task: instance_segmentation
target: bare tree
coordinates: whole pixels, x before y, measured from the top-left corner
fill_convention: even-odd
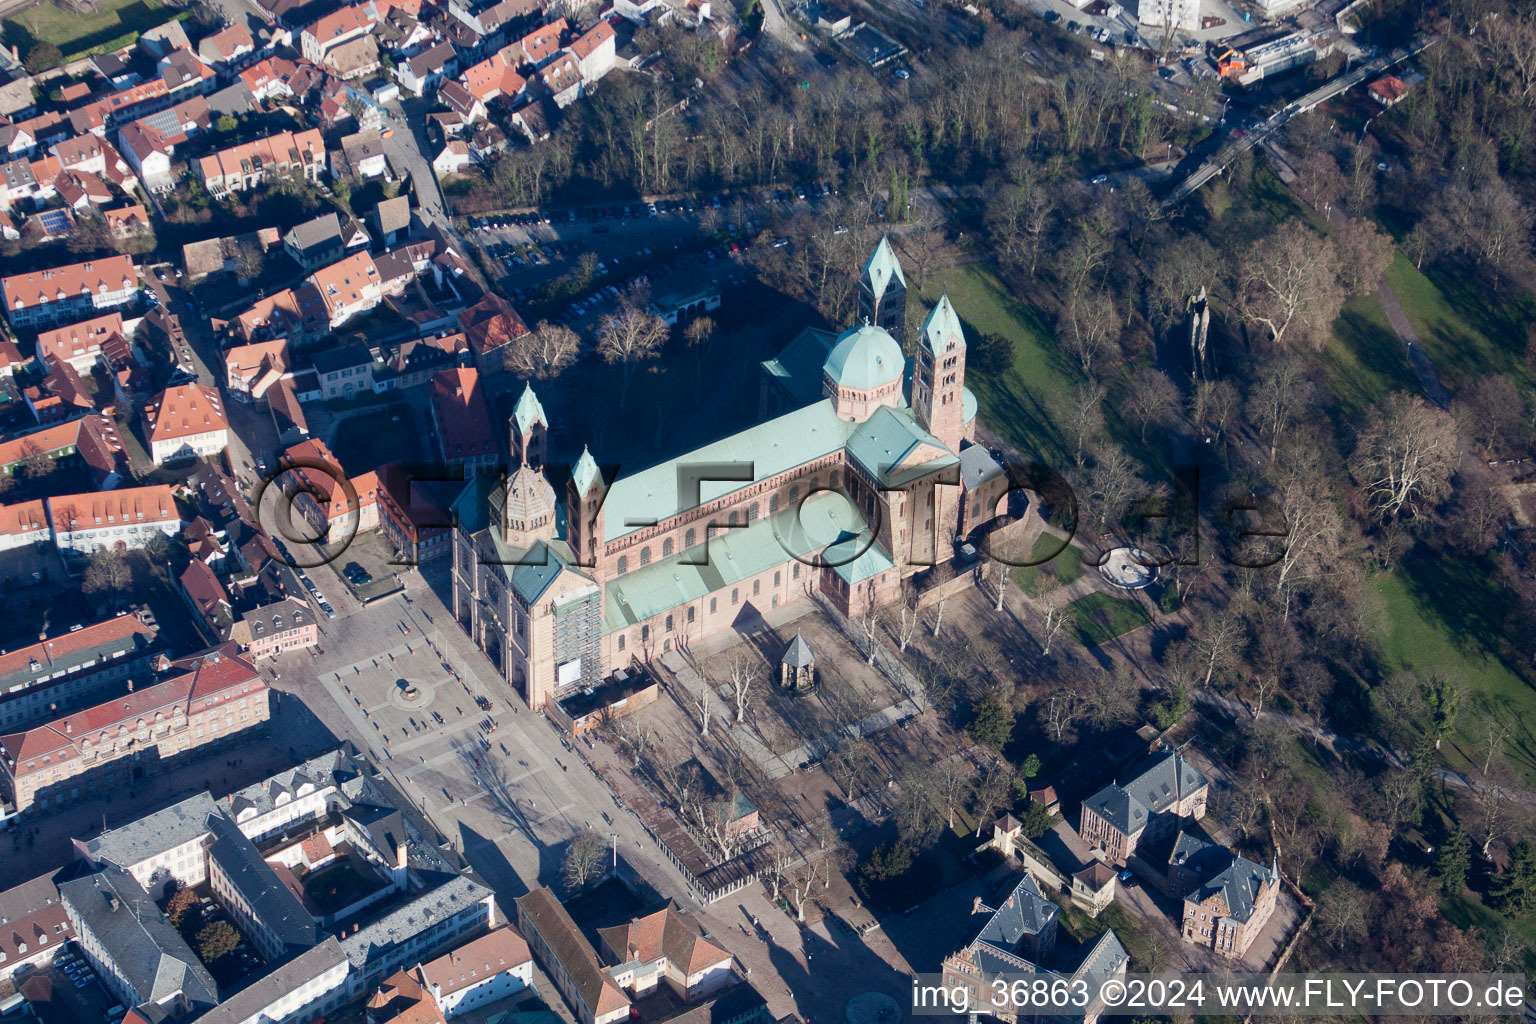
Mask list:
[[[975,791],[975,807],[978,823],[978,834],[998,808],[1002,807],[1009,798],[1013,775],[1012,766],[1000,756],[992,759],[981,772]]]
[[[744,656],[738,655],[733,661],[730,668],[730,677],[733,689],[736,722],[740,725],[744,720],[746,711],[752,698],[752,689],[759,676],[758,667]]]
[[[1494,713],[1486,713],[1481,719],[1483,740],[1481,752],[1483,756],[1480,772],[1486,780],[1495,764],[1501,761],[1505,743],[1511,734],[1511,729],[1509,725],[1499,720]]]
[[[1068,623],[1068,616],[1055,597],[1048,596],[1036,601],[1040,608],[1042,653],[1046,655],[1050,654],[1052,644]]]
[[[693,822],[699,835],[717,852],[722,862],[729,859],[740,847],[744,839],[744,834],[732,817],[730,801],[705,796],[701,788],[696,794],[690,806]]]
[[[943,561],[935,564],[930,570],[928,576],[930,589],[937,590],[934,602],[935,612],[932,634],[937,637],[940,633],[949,592],[948,585],[955,577],[955,570],[952,561]]]
[[[1102,291],[1090,290],[1082,295],[1063,312],[1058,332],[1063,338],[1067,351],[1077,359],[1085,375],[1093,377],[1094,363],[1102,358],[1112,358],[1117,347],[1116,341],[1121,321],[1110,297]]]
[[[1360,295],[1373,293],[1379,285],[1383,274],[1393,258],[1394,246],[1390,238],[1378,230],[1372,221],[1362,216],[1350,218],[1337,227],[1330,239],[1335,245],[1339,260],[1339,280],[1349,295]]]
[[[772,902],[778,903],[781,889],[787,879],[789,870],[799,857],[792,848],[775,839],[770,848],[768,867],[764,874],[769,885]]]
[[[581,348],[581,336],[571,328],[541,320],[534,331],[514,343],[509,361],[513,370],[526,377],[539,379],[557,376],[578,358]]]
[[[1102,405],[1107,391],[1100,385],[1091,381],[1077,384],[1069,394],[1061,396],[1056,402],[1055,417],[1066,429],[1074,447],[1074,457],[1077,465],[1080,469],[1085,464],[1085,452],[1105,427]]]
[[[639,721],[630,715],[621,715],[608,718],[604,724],[604,729],[609,735],[614,745],[630,757],[634,768],[640,767],[651,736]]]
[[[940,763],[937,775],[937,791],[945,811],[948,829],[953,830],[955,823],[955,815],[972,774],[970,763],[957,755],[953,755]]]
[[[28,439],[23,441],[19,450],[22,456],[21,467],[28,479],[35,480],[45,477],[53,472],[56,466],[56,459],[33,440]]]
[[[1169,420],[1179,406],[1179,393],[1172,381],[1161,371],[1154,366],[1143,363],[1136,366],[1132,372],[1125,400],[1127,407],[1139,422],[1141,440],[1145,443],[1147,429],[1154,422],[1160,423]]]
[[[1279,443],[1297,416],[1303,415],[1312,404],[1314,390],[1301,361],[1282,355],[1264,364],[1248,396],[1247,405],[1248,418],[1256,427],[1261,437],[1267,441],[1270,461],[1275,459]]]
[[[711,712],[711,688],[707,680],[701,680],[699,691],[693,700],[694,706],[699,716],[700,722],[700,737],[708,737]]]
[[[854,737],[841,742],[825,759],[826,768],[833,779],[853,798],[863,796],[875,773],[875,753],[869,742],[861,737]]]
[[[604,861],[608,852],[608,844],[600,834],[589,828],[584,828],[572,839],[565,852],[562,868],[562,876],[567,885],[573,888],[582,888],[589,881],[601,874]]]
[[[1195,639],[1197,649],[1205,662],[1204,687],[1209,687],[1217,670],[1228,665],[1241,648],[1243,638],[1241,626],[1233,616],[1226,614],[1215,614],[1207,617]]]
[[[1481,779],[1471,790],[1477,809],[1475,828],[1482,857],[1488,860],[1494,843],[1511,834],[1519,823],[1518,808],[1514,798],[1514,781],[1506,766],[1499,764],[1493,776]]]
[[[1378,407],[1376,416],[1359,441],[1354,456],[1354,472],[1369,495],[1374,513],[1384,521],[1403,514],[1414,515],[1422,503],[1435,504],[1447,494],[1458,451],[1455,423],[1449,414],[1414,396],[1399,392],[1391,395]]]
[[[917,606],[918,596],[915,586],[911,583],[910,578],[902,583],[898,612],[896,635],[899,651],[905,653],[911,641],[915,636],[920,619],[920,614]]]
[[[82,589],[85,593],[117,601],[132,583],[132,567],[123,552],[102,547],[92,554],[82,579]]]
[[[694,358],[695,383],[697,384],[701,378],[703,366],[708,354],[710,344],[716,332],[716,322],[708,316],[699,316],[689,322],[684,329],[683,334],[688,350]]]
[[[867,658],[867,665],[873,666],[876,658],[879,621],[874,609],[870,608],[866,614],[858,623],[865,645],[865,650]]]
[[[819,879],[814,868],[807,866],[787,880],[791,899],[795,908],[797,921],[804,922],[806,906]]]
[[[1278,346],[1298,339],[1319,349],[1327,340],[1330,327],[1345,299],[1338,277],[1338,258],[1332,243],[1292,220],[1270,235],[1246,246],[1239,264],[1236,296],[1239,313],[1246,322],[1263,328]]]
[[[619,310],[602,318],[599,329],[598,351],[608,363],[619,365],[621,372],[620,409],[625,408],[631,376],[636,365],[653,357],[659,350],[669,331],[668,325],[634,297],[622,302]]]

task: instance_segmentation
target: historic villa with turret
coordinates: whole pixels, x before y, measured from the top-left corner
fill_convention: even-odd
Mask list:
[[[908,401],[903,348],[879,322],[901,329],[899,319],[877,306],[904,295],[904,279],[889,244],[883,241],[862,275],[864,322],[837,335],[808,330],[764,370],[802,404],[745,430],[643,470],[606,480],[593,453],[584,449],[561,496],[544,475],[548,418],[531,388],[525,390],[511,417],[511,479],[475,478],[456,501],[452,607],[458,620],[535,710],[578,687],[592,686],[611,671],[752,621],[761,612],[820,593],[850,618],[898,598],[902,579],[953,557],[955,539],[993,517],[1003,495],[995,463],[985,497],[963,494],[968,467],[986,452],[973,444],[977,401],[964,384],[966,346],[959,318],[946,296],[940,299],[918,336]]]

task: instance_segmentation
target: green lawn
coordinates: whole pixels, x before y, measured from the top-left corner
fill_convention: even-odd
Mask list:
[[[1332,339],[1321,355],[1332,390],[1345,417],[1351,424],[1358,423],[1369,408],[1396,390],[1418,391],[1419,386],[1401,342],[1392,328],[1377,296],[1372,294],[1350,298],[1335,322]]]
[[[157,0],[103,0],[98,9],[88,14],[66,11],[50,2],[39,3],[5,21],[5,43],[19,47],[23,56],[34,42],[49,42],[58,46],[67,59],[110,46],[131,44],[140,33],[180,16],[177,11]]]
[[[966,384],[977,395],[980,420],[1025,455],[1051,464],[1069,456],[1048,412],[1051,399],[1069,390],[1076,378],[1056,352],[1052,334],[1034,309],[1009,294],[995,275],[984,266],[971,264],[949,269],[926,285],[921,298],[931,306],[946,290],[970,337],[999,332],[1014,341],[1014,364],[1012,370],[996,379],[976,372],[967,373]]]
[[[1433,268],[1429,277],[1414,268],[1408,259],[1399,253],[1385,274],[1445,386],[1453,394],[1485,375],[1509,374],[1517,385],[1530,388],[1533,382],[1523,362],[1528,328],[1536,317],[1536,304],[1529,295],[1501,300],[1459,274]]]
[[[1101,593],[1092,593],[1072,603],[1067,609],[1075,616],[1078,637],[1085,646],[1096,646],[1147,624],[1151,621],[1149,614],[1134,600],[1114,597]]]
[[[1454,764],[1472,761],[1485,716],[1494,715],[1513,730],[1505,748],[1515,765],[1530,778],[1536,778],[1536,736],[1526,722],[1536,716],[1531,682],[1522,671],[1481,639],[1510,635],[1506,614],[1516,603],[1497,582],[1493,567],[1474,560],[1429,559],[1408,557],[1396,571],[1378,576],[1374,584],[1387,625],[1379,648],[1386,671],[1409,670],[1458,680],[1468,690],[1468,699],[1458,718],[1456,730],[1442,752]]]
[[[1031,596],[1038,596],[1060,585],[1069,584],[1083,575],[1082,554],[1080,550],[1070,545],[1063,547],[1064,541],[1049,534],[1037,538],[1030,554],[1030,560],[1036,564],[1016,567],[1011,574],[1015,584]]]

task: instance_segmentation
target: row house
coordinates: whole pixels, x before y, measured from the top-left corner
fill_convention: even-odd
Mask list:
[[[310,129],[296,133],[282,132],[223,150],[202,158],[194,166],[198,176],[213,195],[221,195],[227,192],[247,190],[263,183],[269,174],[297,173],[312,181],[317,181],[326,167],[325,148],[319,130]]]
[[[162,80],[166,82],[169,94],[173,101],[195,94],[206,94],[217,86],[217,75],[188,48],[179,48],[162,58],[158,67]]]
[[[447,508],[451,503],[452,493],[438,495],[438,487],[453,488],[457,482],[413,478],[407,469],[396,463],[390,463],[378,469],[378,519],[380,532],[394,547],[406,564],[419,565],[452,556],[452,520]]]
[[[583,91],[584,84],[579,65],[575,57],[568,53],[561,53],[558,57],[541,68],[538,73],[541,83],[558,108],[564,108],[579,99]]]
[[[483,104],[489,104],[492,100],[503,97],[510,101],[519,96],[526,86],[526,81],[517,71],[514,61],[519,51],[515,44],[463,72],[460,80],[463,87],[471,97]],[[460,109],[465,121],[473,121],[477,119]],[[484,116],[483,108],[479,116]]]
[[[154,112],[170,108],[193,97],[211,91],[217,82],[216,75],[188,48],[176,48],[160,60],[157,77],[121,88],[99,99],[70,111],[69,118],[76,135],[89,133],[105,137],[107,130]]]
[[[447,12],[482,38],[490,38],[502,33],[510,26],[540,13],[544,6],[537,0],[503,0],[478,11],[473,10],[460,0],[450,0]]]
[[[45,501],[38,499],[30,501],[0,506],[0,552],[23,549],[48,542],[51,537]]]
[[[158,651],[156,630],[136,615],[124,612],[103,621],[77,626],[53,636],[42,634],[36,643],[0,654],[0,731],[9,732],[50,716],[62,708],[73,708],[94,703],[108,692],[123,692],[127,680],[148,678]],[[29,516],[29,525],[36,527],[39,519],[45,541],[48,531],[40,500]],[[6,510],[6,523],[15,522],[11,510]]]
[[[22,394],[26,405],[39,425],[55,424],[95,410],[95,403],[80,374],[68,363],[51,366],[47,375],[36,385],[26,388]]]
[[[153,685],[139,688],[103,704],[60,717],[38,727],[0,737],[0,791],[19,810],[65,806],[93,797],[97,791],[126,784],[140,773],[185,752],[258,728],[270,719],[269,691],[250,662],[227,648],[201,657],[195,669]]]
[[[129,306],[137,300],[139,286],[137,269],[128,255],[118,255],[60,267],[14,275],[0,279],[0,292],[4,298],[7,317],[14,328],[33,328],[78,320],[98,313]]]
[[[397,973],[386,980],[366,1004],[370,1021],[402,1023],[452,1020],[463,1013],[533,988],[533,959],[526,942],[511,926],[498,927],[436,959]]]
[[[136,178],[132,167],[113,145],[94,135],[86,134],[61,141],[52,145],[49,152],[59,160],[61,170],[89,173],[117,183],[128,182]]]
[[[48,499],[51,529],[57,546],[63,551],[79,555],[89,555],[101,549],[121,550],[142,548],[158,534],[171,539],[181,531],[180,518],[171,489],[166,484],[54,497]]]
[[[532,31],[520,39],[516,45],[520,63],[527,64],[536,69],[553,60],[562,50],[561,40],[568,27],[566,19],[561,17]]]

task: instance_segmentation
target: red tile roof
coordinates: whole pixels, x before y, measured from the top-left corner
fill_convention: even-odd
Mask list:
[[[47,529],[47,516],[44,500],[38,500],[0,506],[0,535],[19,536]],[[4,665],[10,656],[0,656],[0,675],[4,672]]]
[[[55,531],[61,533],[80,532],[130,523],[151,522],[179,523],[179,515],[171,489],[167,484],[63,496],[48,499],[51,521]]]
[[[475,985],[518,966],[531,963],[532,957],[528,944],[518,932],[508,925],[489,932],[435,960],[421,965],[419,971],[423,984],[433,988],[438,999]]]
[[[606,42],[615,39],[615,31],[612,25],[601,19],[593,28],[572,43],[569,48],[570,52],[579,60],[584,60]]]
[[[471,368],[455,368],[437,372],[431,380],[431,403],[440,438],[441,449],[445,458],[451,460],[490,456],[496,453],[496,438],[491,426],[491,420],[477,370]]]
[[[75,297],[87,292],[115,291],[135,287],[139,278],[130,256],[120,255],[44,270],[32,271],[0,279],[0,290],[3,294],[8,308],[42,305],[67,297]]]
[[[100,743],[126,735],[158,720],[171,720],[212,708],[223,696],[265,691],[266,687],[251,663],[225,646],[189,672],[128,693],[112,700],[53,720],[45,725],[0,737],[0,748],[11,761],[5,767],[14,778],[49,768],[42,758],[58,763],[81,756],[87,744]]]
[[[38,334],[37,353],[46,363],[60,360],[67,361],[99,353],[102,346],[110,337],[123,334],[123,318],[119,312],[112,313]]]
[[[218,391],[209,387],[190,383],[166,389],[153,404],[144,410],[151,443],[158,441],[169,441],[227,429],[228,423]]]

